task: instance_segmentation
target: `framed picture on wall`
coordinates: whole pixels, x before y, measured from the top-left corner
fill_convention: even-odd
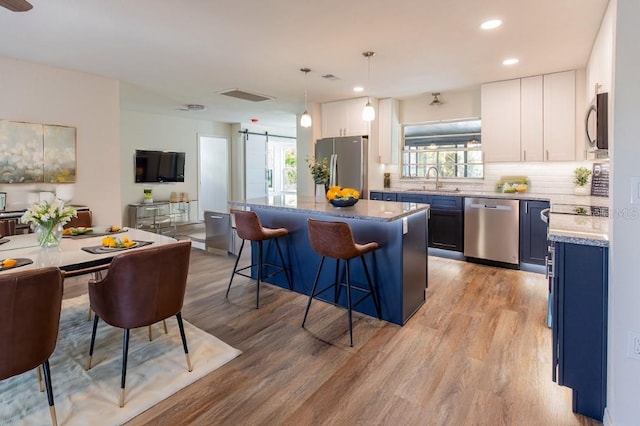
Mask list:
[[[10,121],[8,120],[0,120],[0,140],[3,144],[3,148],[0,154],[0,183],[71,183],[76,182],[76,127]]]
[[[0,192],[0,211],[4,211],[6,207],[6,193],[4,192]]]

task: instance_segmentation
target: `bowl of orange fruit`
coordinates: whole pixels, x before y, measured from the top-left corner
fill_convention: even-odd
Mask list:
[[[6,258],[8,259],[0,260],[0,270],[9,269],[17,266],[17,261],[16,259]]]
[[[329,188],[326,194],[327,198],[331,204],[335,207],[349,207],[354,205],[358,202],[360,193],[356,189],[352,188],[342,188],[339,186],[333,186]]]
[[[105,236],[102,240],[102,247],[105,249],[124,249],[131,248],[135,247],[138,243],[126,236],[120,238],[116,238],[112,236]]]

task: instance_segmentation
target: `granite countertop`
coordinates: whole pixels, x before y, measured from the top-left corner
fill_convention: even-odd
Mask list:
[[[303,213],[316,214],[322,214],[331,216],[388,222],[394,221],[421,211],[425,211],[430,208],[428,204],[391,202],[361,199],[352,207],[335,207],[328,202],[317,202],[314,197],[309,197],[293,195],[281,195],[240,201],[230,201],[229,204],[233,207],[260,207],[284,210],[295,210]]]
[[[588,216],[550,213],[549,224],[548,237],[550,241],[562,242],[586,245],[605,247],[609,246],[609,217]]]
[[[384,189],[373,189],[368,192],[381,192],[410,193],[430,195],[469,197],[499,198],[506,199],[546,201],[577,204],[601,205],[606,207],[608,199],[605,197],[577,196],[573,194],[556,194],[529,192],[517,193],[504,193],[495,191],[481,190],[457,189],[459,188],[451,189],[447,188],[438,190],[432,189],[408,188],[388,188]]]

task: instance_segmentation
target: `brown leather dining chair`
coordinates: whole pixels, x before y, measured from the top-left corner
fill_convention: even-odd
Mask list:
[[[60,318],[63,284],[62,274],[58,268],[49,267],[4,274],[0,276],[0,343],[0,380],[15,376],[38,367],[38,373],[40,377],[40,365],[44,372],[44,379],[50,410],[52,424],[57,426],[57,421],[52,386],[49,359],[56,346]]]
[[[90,210],[82,210],[77,212],[77,217],[73,218],[63,226],[64,228],[77,227],[92,227],[92,214]]]
[[[176,317],[184,349],[188,371],[192,371],[181,313],[186,287],[192,241],[187,240],[143,249],[135,249],[115,256],[110,264],[105,277],[100,280],[90,280],[88,285],[90,305],[95,314],[92,332],[87,370],[91,369],[91,365],[99,318],[109,325],[123,329],[123,342],[120,401],[120,407],[124,407],[126,374],[130,329],[149,326],[172,316]]]
[[[5,220],[0,220],[0,236],[8,236],[15,235],[16,231],[17,219],[3,219]]]

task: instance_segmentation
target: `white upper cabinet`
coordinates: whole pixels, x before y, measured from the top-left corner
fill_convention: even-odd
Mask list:
[[[378,140],[378,162],[385,164],[398,164],[399,158],[399,149],[401,128],[399,120],[399,100],[391,98],[385,98],[378,101],[378,127],[379,131]]]
[[[575,161],[575,112],[576,106],[575,71],[562,72],[544,75],[544,145],[546,161]]]
[[[322,123],[322,137],[337,137],[346,136],[369,135],[369,122],[362,120],[362,111],[367,101],[367,98],[357,98],[348,100],[325,103],[321,105]]]
[[[485,162],[552,161],[575,161],[575,104],[576,100],[575,79],[575,71],[563,72],[485,84],[481,88],[482,136],[482,144]]]
[[[520,139],[521,151],[520,161],[544,161],[544,155],[543,109],[543,76],[535,76],[521,79],[521,137]]]
[[[520,161],[520,79],[483,84],[481,88],[482,146],[485,162],[491,162]]]

